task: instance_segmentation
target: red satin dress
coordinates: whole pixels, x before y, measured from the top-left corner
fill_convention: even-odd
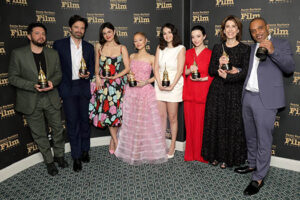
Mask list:
[[[196,61],[201,78],[208,76],[208,80],[199,82],[192,81],[189,77],[193,74],[185,75],[185,69],[183,73],[184,79],[183,95],[184,107],[184,112],[186,132],[186,144],[184,160],[187,161],[198,161],[202,162],[207,163],[201,155],[203,132],[204,122],[204,118],[206,99],[209,88],[213,78],[209,76],[208,71],[211,55],[212,51],[206,48],[197,56],[194,48],[193,48],[186,51],[185,67],[186,66],[188,70],[192,64]]]

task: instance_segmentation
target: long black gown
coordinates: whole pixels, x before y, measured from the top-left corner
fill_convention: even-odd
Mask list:
[[[230,167],[234,165],[238,166],[245,163],[247,156],[247,152],[242,115],[242,107],[241,100],[243,85],[247,74],[251,47],[240,42],[239,44],[231,48],[227,47],[224,42],[223,44],[226,52],[229,56],[230,63],[235,67],[242,70],[236,74],[227,74],[226,80],[218,75],[219,63],[219,59],[222,55],[223,51],[221,43],[214,45],[210,62],[209,71],[210,76],[215,77],[211,84],[207,97],[204,124],[203,140],[202,149],[202,155],[205,160],[212,162],[216,160],[219,162],[225,162]]]

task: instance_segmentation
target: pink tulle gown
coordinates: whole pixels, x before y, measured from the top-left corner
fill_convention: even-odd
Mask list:
[[[122,160],[130,164],[135,165],[146,163],[161,163],[167,161],[167,155],[165,137],[163,132],[154,88],[151,84],[148,84],[143,87],[130,87],[126,84],[123,106],[123,123],[118,132],[118,146],[116,150],[115,155]],[[131,70],[135,75],[135,80],[148,80],[151,74],[151,64],[143,61],[132,60],[130,64]]]

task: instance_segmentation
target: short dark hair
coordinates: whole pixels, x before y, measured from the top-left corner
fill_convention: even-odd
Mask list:
[[[69,27],[71,28],[73,24],[77,22],[78,21],[80,21],[84,23],[85,25],[85,31],[88,27],[88,24],[87,19],[82,17],[78,15],[73,15],[69,20]]]
[[[102,47],[106,42],[106,41],[103,35],[103,29],[107,28],[113,30],[114,32],[115,28],[112,23],[108,22],[103,23],[100,27],[99,34],[99,42],[101,45]],[[118,44],[120,44],[117,34],[115,34],[114,37],[114,41]]]
[[[182,44],[182,42],[178,34],[178,30],[177,29],[174,25],[170,23],[168,23],[164,24],[161,28],[161,29],[159,37],[159,48],[162,50],[166,48],[167,46],[167,42],[164,40],[163,35],[163,29],[165,28],[169,28],[171,31],[173,35],[173,39],[172,43],[173,47],[177,47],[178,45]]]
[[[257,20],[260,20],[264,22],[266,26],[268,24],[266,20],[264,18],[260,17],[255,17],[257,18],[252,19],[249,24],[249,27],[251,23]]]
[[[226,22],[232,20],[230,21],[234,21],[237,26],[239,30],[239,34],[238,32],[236,38],[237,41],[241,41],[242,37],[242,24],[240,20],[240,19],[233,15],[230,15],[226,17],[222,22],[221,26],[221,30],[220,34],[221,38],[222,41],[226,41],[227,39],[227,38],[224,32],[225,28],[225,26]]]
[[[36,22],[32,22],[34,23],[30,23],[27,28],[27,33],[28,35],[32,33],[32,32],[35,27],[39,27],[43,28],[46,34],[47,34],[47,29],[44,24]]]
[[[200,30],[201,31],[203,36],[207,35],[206,34],[206,30],[205,32],[204,26],[203,28],[201,25],[196,25],[192,27],[191,32],[195,30]]]

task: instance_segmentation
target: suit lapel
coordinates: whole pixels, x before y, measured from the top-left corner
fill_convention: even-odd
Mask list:
[[[49,77],[51,72],[50,70],[49,63],[49,57],[48,53],[49,53],[47,48],[45,46],[43,50],[44,52],[45,59],[46,65],[46,71],[47,77]]]
[[[38,78],[38,72],[35,61],[34,60],[33,53],[32,53],[30,45],[28,45],[28,48],[26,50],[26,56],[24,56],[24,58],[28,58],[28,68],[30,68],[33,72],[35,76],[36,74],[36,78]]]
[[[67,63],[68,71],[72,79],[72,65],[71,50],[70,42],[70,38],[69,36],[66,40],[65,51],[67,59]]]

